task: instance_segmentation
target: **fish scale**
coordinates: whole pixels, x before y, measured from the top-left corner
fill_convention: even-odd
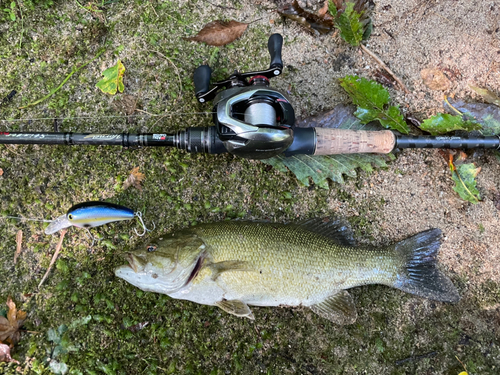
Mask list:
[[[437,229],[427,230],[393,245],[377,248],[354,246],[351,229],[342,221],[326,222],[320,219],[315,219],[296,224],[278,224],[262,222],[230,221],[200,225],[160,237],[154,244],[126,254],[129,265],[118,267],[115,274],[143,290],[167,294],[172,297],[208,305],[215,305],[236,316],[254,318],[249,306],[304,306],[321,316],[339,324],[350,324],[356,320],[357,315],[353,300],[346,289],[367,284],[383,284],[420,296],[446,302],[456,302],[460,298],[451,281],[437,268],[436,259],[440,244],[441,231]]]
[[[288,298],[297,299],[307,306],[335,290],[349,288],[361,285],[378,283],[392,285],[396,277],[399,262],[393,251],[389,248],[378,249],[368,248],[357,248],[340,246],[331,239],[303,229],[295,225],[228,222],[202,226],[196,232],[204,241],[210,249],[210,254],[215,262],[238,260],[249,262],[254,271],[245,272],[243,276],[239,271],[223,273],[220,277],[235,290],[239,290],[241,294],[255,294],[255,290],[262,288],[274,291],[276,298]]]

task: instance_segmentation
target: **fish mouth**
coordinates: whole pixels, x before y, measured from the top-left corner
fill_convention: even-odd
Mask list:
[[[124,254],[123,255],[123,256],[128,263],[127,266],[130,267],[136,274],[138,271],[138,264],[140,264],[140,262],[138,258],[133,254],[129,252]]]

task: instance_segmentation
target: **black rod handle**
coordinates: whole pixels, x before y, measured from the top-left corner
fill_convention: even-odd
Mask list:
[[[271,58],[270,69],[279,69],[281,72],[283,65],[281,53],[282,53],[283,37],[279,34],[276,33],[271,35],[268,41],[268,48]],[[274,74],[277,75],[279,74]]]
[[[433,148],[456,149],[490,148],[496,149],[500,149],[500,136],[449,136],[445,135],[439,136],[419,136],[397,135],[395,148]]]
[[[209,88],[212,70],[208,65],[200,65],[194,72],[193,79],[195,87],[195,91],[196,97],[198,97],[208,92]]]

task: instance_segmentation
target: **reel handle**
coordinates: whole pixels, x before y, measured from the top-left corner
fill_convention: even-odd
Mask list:
[[[271,35],[268,41],[268,48],[271,58],[270,69],[278,68],[281,70],[283,67],[282,57],[281,55],[283,43],[283,37],[279,34],[276,33]],[[279,75],[279,73],[278,73],[274,75]]]
[[[193,77],[194,84],[196,97],[198,97],[203,94],[207,93],[209,90],[211,76],[212,70],[208,65],[201,65],[195,69]]]

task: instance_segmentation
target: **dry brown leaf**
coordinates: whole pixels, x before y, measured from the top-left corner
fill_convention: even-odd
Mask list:
[[[323,7],[318,10],[318,12],[317,12],[320,17],[324,17],[328,12],[328,10],[329,0],[326,0],[324,3]]]
[[[488,103],[493,104],[500,106],[500,97],[498,96],[493,92],[487,89],[482,88],[471,85],[468,86],[472,89],[477,93],[482,96],[483,100]]]
[[[450,89],[451,85],[450,81],[441,70],[434,68],[427,68],[429,69],[424,69],[420,72],[423,82],[426,86],[432,90],[438,90],[445,91]]]
[[[248,26],[248,24],[235,21],[227,21],[217,20],[207,24],[200,30],[196,36],[183,39],[187,40],[201,42],[214,46],[222,46],[230,43],[242,36]]]
[[[10,348],[8,345],[0,343],[0,362],[13,362],[19,364],[19,361],[12,359],[10,355]]]
[[[20,336],[19,330],[23,323],[26,318],[26,312],[20,310],[18,311],[15,304],[9,296],[7,300],[7,305],[9,309],[7,313],[7,318],[0,316],[0,342],[15,344],[19,342]]]
[[[145,175],[143,173],[139,172],[139,167],[135,167],[131,172],[130,176],[129,176],[123,184],[123,189],[125,190],[131,186],[133,186],[139,190],[142,191],[142,189],[141,182],[145,179]]]
[[[16,244],[17,246],[16,251],[14,257],[14,264],[18,263],[17,262],[17,260],[21,252],[22,248],[22,242],[23,234],[22,230],[20,230],[17,232],[16,239]]]
[[[333,19],[329,13],[325,13],[320,15],[309,12],[300,7],[299,3],[296,0],[291,3],[285,4],[277,10],[279,14],[295,21],[303,25],[308,32],[314,35],[325,34],[331,31],[334,27]]]

